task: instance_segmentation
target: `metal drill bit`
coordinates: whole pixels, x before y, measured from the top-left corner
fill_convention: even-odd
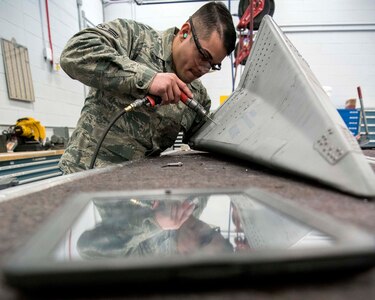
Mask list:
[[[208,119],[216,125],[217,125],[219,124],[215,122],[210,116],[206,115],[207,119]]]

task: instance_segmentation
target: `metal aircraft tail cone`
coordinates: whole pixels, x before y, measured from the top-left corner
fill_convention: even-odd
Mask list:
[[[215,113],[215,121],[220,125],[216,126],[205,125],[191,138],[191,146],[196,149],[222,153],[246,159],[315,179],[343,191],[356,195],[375,197],[375,176],[373,171],[357,142],[347,127],[308,65],[270,16],[265,16],[258,32],[257,37],[247,62],[238,87],[230,97]]]

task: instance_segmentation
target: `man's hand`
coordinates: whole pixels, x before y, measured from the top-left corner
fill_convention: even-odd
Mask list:
[[[169,104],[177,104],[180,100],[181,91],[185,93],[191,99],[193,95],[186,84],[178,78],[176,74],[172,73],[158,73],[151,82],[149,90],[150,95],[160,96],[162,100],[162,105]]]
[[[174,230],[180,228],[183,223],[188,219],[193,212],[195,207],[195,203],[186,200],[182,203],[173,202],[169,203],[166,203],[160,207],[157,205],[155,209],[155,219],[162,229],[167,230]]]

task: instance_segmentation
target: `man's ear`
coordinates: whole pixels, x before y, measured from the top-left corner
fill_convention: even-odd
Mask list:
[[[180,39],[183,40],[187,38],[189,37],[187,36],[189,36],[191,32],[190,28],[190,24],[187,22],[183,24],[178,34]]]

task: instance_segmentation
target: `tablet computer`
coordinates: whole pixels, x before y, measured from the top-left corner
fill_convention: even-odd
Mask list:
[[[186,286],[197,281],[208,281],[245,279],[249,283],[261,277],[311,274],[315,271],[325,271],[340,272],[344,269],[355,270],[372,267],[375,262],[375,245],[374,236],[348,224],[343,224],[319,213],[299,207],[289,200],[259,189],[222,189],[186,190],[116,191],[78,194],[71,199],[41,227],[39,231],[16,253],[9,260],[2,270],[7,283],[23,290],[40,291],[50,287],[65,289],[70,286],[120,286],[123,291],[131,290],[135,287],[159,285],[183,282]]]

